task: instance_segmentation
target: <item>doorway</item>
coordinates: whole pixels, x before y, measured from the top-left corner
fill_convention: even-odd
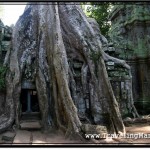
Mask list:
[[[39,112],[39,105],[38,101],[37,92],[36,90],[24,89],[22,89],[21,94],[20,100],[21,104],[21,111],[22,113],[26,113]]]
[[[40,123],[41,117],[40,112],[38,99],[37,92],[35,89],[29,89],[25,88],[27,89],[23,89],[21,90],[20,101],[20,110],[18,118],[19,120],[19,125],[20,129],[27,130],[37,130],[41,129],[41,127]]]

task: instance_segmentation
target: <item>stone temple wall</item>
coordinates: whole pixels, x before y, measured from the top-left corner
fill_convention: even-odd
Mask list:
[[[150,113],[150,91],[149,93],[150,85],[150,3],[148,2],[138,2],[136,3],[127,3],[123,5],[117,5],[114,7],[110,16],[110,19],[112,23],[112,27],[109,34],[111,39],[114,44],[116,49],[117,49],[118,57],[122,59],[125,59],[130,66],[131,66],[133,79],[133,93],[135,105],[141,115],[145,113],[148,114]]]

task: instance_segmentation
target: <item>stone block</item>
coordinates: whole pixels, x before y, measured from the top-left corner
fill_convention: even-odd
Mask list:
[[[6,132],[2,135],[2,140],[9,141],[13,141],[16,134],[17,133],[13,132],[8,131]]]
[[[21,129],[27,130],[26,129],[28,130],[29,129],[41,129],[41,123],[40,125],[39,121],[34,121],[32,122],[22,122],[20,125]]]
[[[31,132],[23,130],[18,130],[14,139],[13,143],[17,144],[18,143],[24,143],[31,144]]]
[[[83,124],[82,126],[82,130],[87,134],[107,134],[107,130],[106,126],[96,125],[87,124]]]

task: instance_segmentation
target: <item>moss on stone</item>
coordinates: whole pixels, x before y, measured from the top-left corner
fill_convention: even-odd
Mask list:
[[[133,38],[127,38],[131,35],[127,35],[127,33],[133,33],[133,31],[129,31],[128,27],[130,28],[136,25],[136,23],[140,22],[140,24],[142,23],[144,29],[144,25],[148,23],[150,21],[149,8],[148,6],[143,4],[141,5],[137,5],[133,4],[135,5],[124,5],[123,9],[118,13],[118,17],[116,14],[114,14],[116,12],[112,12],[113,14],[114,15],[116,15],[116,18],[113,18],[112,22],[112,26],[110,31],[109,32],[110,39],[115,43],[115,47],[120,51],[120,53],[119,57],[123,59],[131,59],[136,57],[141,58],[147,57],[149,55],[148,48],[149,50],[149,46],[146,34],[148,33],[142,33],[146,35],[145,36],[144,38],[138,38],[138,34],[134,39],[133,41]],[[121,33],[121,29],[124,28],[126,33],[126,38],[123,34],[125,33]],[[120,22],[122,17],[124,17],[124,18],[121,24]],[[122,7],[122,5],[120,6],[118,5],[114,8],[117,9],[116,7]],[[125,14],[125,16],[122,15],[122,12],[126,13]],[[118,20],[114,22],[113,20]],[[131,36],[135,36],[137,35],[133,35]],[[135,42],[135,38],[137,38],[136,40]],[[120,10],[119,8],[118,10]]]

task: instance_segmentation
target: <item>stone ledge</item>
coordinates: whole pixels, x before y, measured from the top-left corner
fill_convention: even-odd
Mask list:
[[[20,123],[20,125],[21,129],[26,130],[31,129],[29,130],[34,129],[41,129],[41,125],[39,121],[27,121],[29,122],[24,122]]]

